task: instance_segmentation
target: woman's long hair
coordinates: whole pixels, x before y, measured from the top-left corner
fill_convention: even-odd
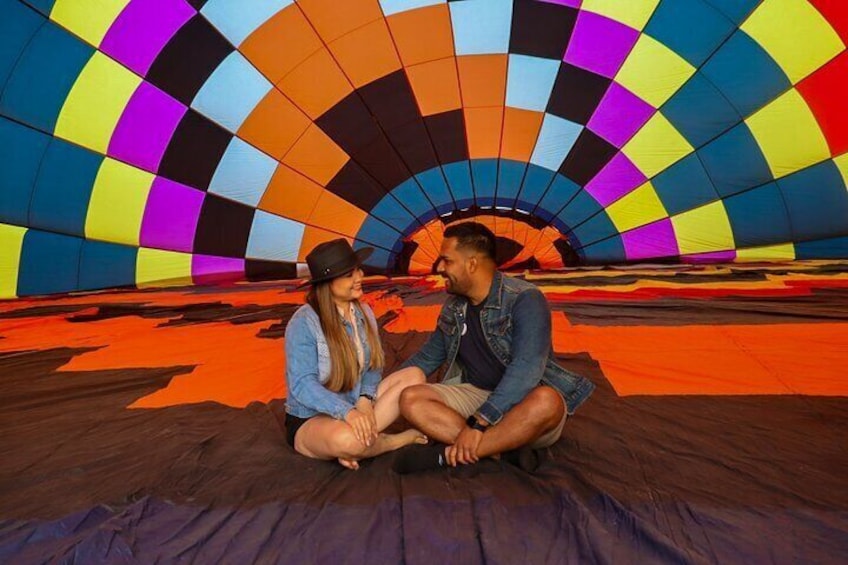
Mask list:
[[[323,282],[312,286],[307,295],[307,302],[319,316],[320,323],[329,349],[331,363],[329,380],[323,386],[334,392],[346,392],[351,390],[359,379],[359,366],[356,351],[348,336],[331,293],[330,282]],[[370,320],[366,315],[365,320],[366,335],[370,350],[369,369],[383,369],[383,351],[377,328],[372,325]],[[358,300],[354,300],[355,308],[362,310]]]

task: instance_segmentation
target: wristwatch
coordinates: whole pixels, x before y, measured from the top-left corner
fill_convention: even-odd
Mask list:
[[[472,413],[466,420],[467,426],[473,429],[483,432],[486,430],[486,426],[482,425]]]

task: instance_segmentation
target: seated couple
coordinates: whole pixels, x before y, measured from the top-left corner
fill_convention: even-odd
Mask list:
[[[285,333],[287,389],[286,422],[288,443],[299,453],[317,459],[336,459],[348,469],[358,469],[359,461],[414,444],[396,455],[393,467],[398,473],[477,463],[481,458],[501,456],[531,471],[537,462],[535,449],[550,446],[559,439],[566,419],[593,391],[593,383],[558,366],[552,357],[550,308],[543,294],[533,284],[501,275],[495,263],[495,236],[483,225],[469,221],[446,228],[436,270],[444,279],[449,296],[440,313],[436,327],[426,344],[397,371],[382,380],[383,354],[374,313],[361,301],[363,273],[359,265],[371,254],[371,247],[354,251],[344,238],[320,244],[306,258],[312,276],[306,304],[292,316]],[[428,385],[425,377],[445,363],[450,363],[442,383]],[[401,415],[413,427],[394,435],[383,431]]]

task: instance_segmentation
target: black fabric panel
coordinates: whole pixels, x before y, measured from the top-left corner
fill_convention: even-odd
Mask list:
[[[246,278],[251,281],[276,280],[297,278],[297,267],[296,263],[284,262],[268,261],[252,259],[247,259],[245,263],[245,270]]]
[[[578,11],[573,8],[556,4],[527,0],[515,0],[513,7],[513,13],[509,52],[551,59],[559,60],[563,58],[575,24]]]
[[[420,118],[388,131],[387,135],[391,143],[404,161],[413,174],[417,174],[430,169],[438,165],[436,154],[423,121]]]
[[[241,258],[245,256],[255,209],[240,203],[225,199],[213,194],[207,194],[202,206],[194,241],[194,253],[227,257]]]
[[[234,49],[218,31],[198,13],[184,25],[171,39],[158,55],[146,75],[146,79],[184,104],[189,106],[197,93],[211,74]]]
[[[463,112],[459,109],[424,117],[425,124],[435,147],[440,164],[446,164],[468,159],[468,153]]]
[[[187,0],[188,3],[197,10],[200,11],[207,2],[209,0]]]
[[[315,123],[338,145],[349,154],[355,153],[357,149],[367,145],[381,135],[381,131],[374,117],[357,93],[353,92],[321,116]]]
[[[389,141],[382,133],[367,146],[356,149],[350,153],[352,158],[371,176],[379,182],[382,186],[389,191],[410,177],[409,171],[399,157]]]
[[[548,105],[547,112],[580,124],[585,125],[589,120],[609,87],[611,80],[588,71],[563,62],[559,69]]]
[[[413,92],[404,71],[400,70],[362,87],[358,91],[371,113],[385,132],[392,129],[422,117],[421,116]]]
[[[564,175],[579,185],[584,186],[616,155],[618,149],[588,129],[584,128],[559,170]]]
[[[158,174],[168,178],[199,189],[206,190],[224,153],[232,138],[231,134],[219,126],[189,108],[177,127],[159,166]]]
[[[350,160],[328,184],[326,188],[343,199],[364,210],[368,211],[385,196],[386,191],[363,171],[357,162]]]

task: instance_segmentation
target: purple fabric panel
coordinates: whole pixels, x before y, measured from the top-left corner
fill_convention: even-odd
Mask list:
[[[165,178],[157,177],[153,182],[146,206],[142,223],[140,242],[142,246],[190,253],[193,249],[194,236],[205,193]]]
[[[194,283],[200,284],[242,279],[245,271],[245,260],[241,259],[203,255],[194,255],[192,259],[192,275]]]
[[[726,251],[722,251],[684,255],[680,257],[683,263],[716,263],[731,262],[736,259],[736,250],[728,250]]]
[[[667,218],[623,233],[621,235],[628,260],[639,260],[643,259],[676,256],[679,252],[674,231],[670,219]]]
[[[161,50],[173,36],[196,12],[189,4],[182,0],[132,0],[113,23],[100,45],[100,50],[124,64],[139,75],[144,76]]]
[[[647,179],[643,173],[622,153],[618,153],[585,187],[586,191],[590,193],[601,205],[605,207],[644,183]]]
[[[543,2],[557,4],[577,8],[579,8],[583,0],[542,0]]]
[[[157,172],[161,159],[176,128],[188,108],[148,83],[142,83],[130,99],[117,125],[110,142],[108,153],[111,156],[151,172]]]
[[[639,36],[639,32],[625,25],[600,15],[585,11],[581,11],[577,19],[569,45],[564,57],[565,61],[571,64],[591,71],[609,78],[613,78],[626,58]]]
[[[621,148],[650,118],[656,110],[650,105],[617,83],[613,82],[587,125],[589,129],[605,139],[616,147]]]

